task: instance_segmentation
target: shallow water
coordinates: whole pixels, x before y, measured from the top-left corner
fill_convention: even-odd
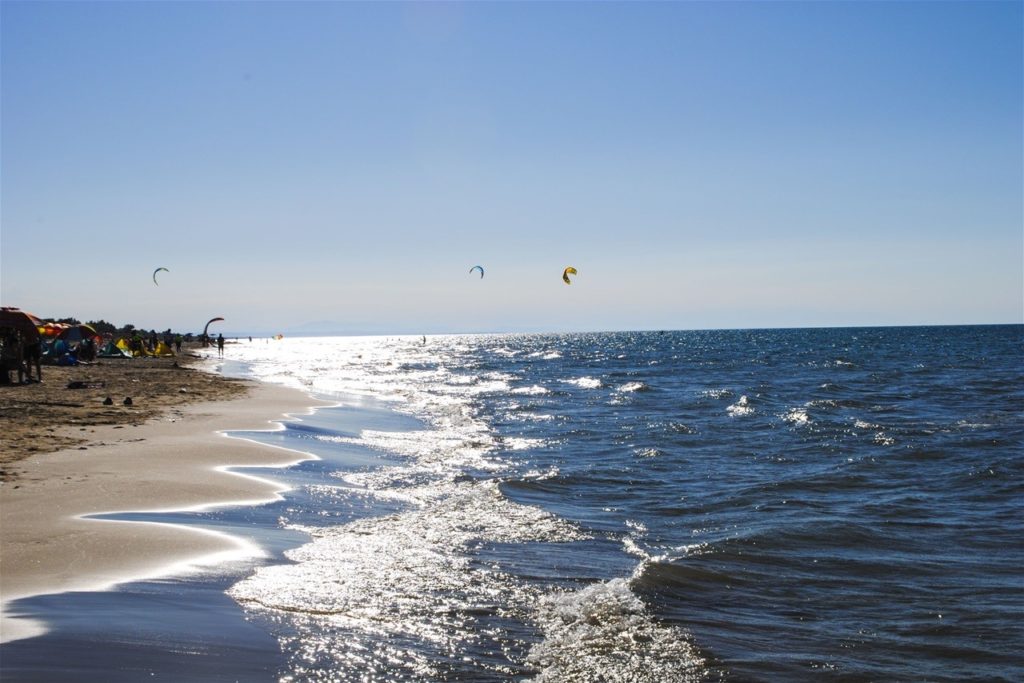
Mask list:
[[[322,457],[272,475],[295,487],[280,504],[176,517],[248,536],[271,551],[267,560],[234,572],[226,592],[235,602],[220,611],[277,642],[281,659],[266,680],[538,680],[542,681],[837,680],[1024,680],[1022,613],[1024,466],[1024,327],[974,327],[467,336],[420,338],[330,338],[262,340],[230,346],[226,371],[289,384],[342,402],[277,432],[238,434]]]

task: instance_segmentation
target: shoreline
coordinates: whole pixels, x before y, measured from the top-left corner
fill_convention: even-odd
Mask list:
[[[175,409],[173,419],[158,413],[157,418],[128,428],[123,424],[89,425],[92,444],[86,449],[71,448],[32,455],[17,462],[21,475],[0,485],[0,644],[45,633],[45,625],[19,616],[10,604],[22,598],[75,591],[106,590],[123,583],[169,575],[181,575],[230,560],[262,556],[262,550],[249,541],[216,531],[175,524],[98,519],[94,516],[114,513],[184,511],[236,505],[254,505],[275,500],[289,487],[271,480],[232,471],[236,467],[285,466],[317,456],[226,436],[225,431],[282,429],[281,423],[330,404],[300,390],[248,380],[241,397],[195,402]]]

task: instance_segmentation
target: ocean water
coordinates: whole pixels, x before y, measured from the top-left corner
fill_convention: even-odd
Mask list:
[[[302,423],[292,425],[298,439],[322,447],[356,445],[379,452],[388,462],[338,471],[316,500],[323,521],[281,519],[311,538],[286,554],[289,562],[264,566],[227,591],[247,610],[270,622],[290,660],[283,680],[397,680],[682,681],[718,678],[741,680],[1021,680],[1024,676],[1024,452],[1022,327],[964,327],[435,337],[429,339],[323,338],[244,344],[231,354],[258,378],[292,384],[342,401],[357,394],[386,402],[419,424],[344,431]]]
[[[339,403],[273,432],[241,432],[234,435],[307,452],[319,458],[269,475],[293,486],[282,501],[257,508],[182,515],[172,521],[203,524],[248,536],[268,549],[267,558],[205,582],[203,594],[225,595],[246,629],[227,650],[205,641],[202,661],[220,662],[195,680],[235,680],[248,652],[278,652],[239,680],[320,681],[1021,681],[1024,669],[1024,326],[733,331],[254,340],[228,345],[223,371],[295,386]],[[25,680],[44,680],[43,669],[22,657],[18,671]],[[189,601],[174,584],[176,610]],[[187,671],[187,658],[164,672]]]

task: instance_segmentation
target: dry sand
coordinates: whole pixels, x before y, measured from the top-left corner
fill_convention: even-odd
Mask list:
[[[273,500],[282,489],[273,482],[225,472],[225,465],[279,465],[303,458],[301,454],[224,436],[219,429],[275,429],[272,421],[307,412],[317,402],[299,391],[227,378],[175,365],[173,360],[132,359],[76,368],[43,367],[43,384],[0,387],[0,450],[6,479],[0,483],[0,598],[4,607],[0,623],[0,642],[40,633],[40,625],[14,616],[9,602],[27,596],[69,591],[106,589],[117,583],[173,573],[235,557],[259,554],[259,550],[240,540],[202,530],[178,526],[82,519],[82,515],[116,511],[148,511],[205,507],[220,504]],[[69,382],[92,384],[92,388],[67,389]],[[121,404],[126,395],[133,398],[131,407]],[[102,404],[108,394],[114,401],[113,407]]]
[[[72,447],[87,449],[94,438],[96,425],[140,425],[159,416],[180,414],[180,409],[192,403],[241,397],[247,390],[247,383],[200,371],[186,366],[201,359],[186,349],[180,358],[99,359],[95,364],[68,367],[42,366],[43,382],[20,385],[0,385],[0,480],[16,479],[21,467],[17,462],[35,454],[50,452]],[[131,398],[131,405],[124,405],[125,398]],[[103,405],[109,396],[112,405]]]

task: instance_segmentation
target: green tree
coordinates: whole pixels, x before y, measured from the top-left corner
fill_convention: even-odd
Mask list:
[[[87,324],[94,328],[96,332],[102,335],[107,334],[113,334],[117,332],[117,326],[104,320],[97,320],[95,321],[88,321]]]

